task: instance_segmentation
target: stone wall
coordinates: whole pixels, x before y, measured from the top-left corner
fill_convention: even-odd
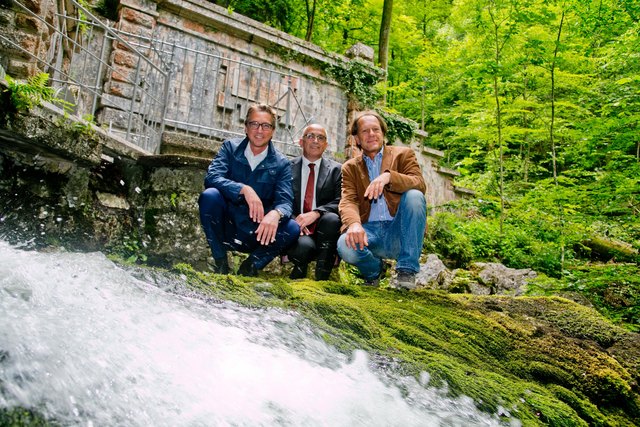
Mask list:
[[[52,25],[54,21],[54,16],[59,10],[56,2],[52,0],[37,0],[24,3],[25,7],[8,7],[11,2],[1,2],[0,7],[0,34],[4,35],[0,40],[0,67],[15,78],[27,78],[42,70],[42,68],[33,57],[29,56],[25,51],[30,52],[37,58],[41,58],[45,61],[51,57],[51,38],[47,24]],[[33,16],[37,15],[39,19]]]
[[[18,114],[0,125],[0,239],[26,247],[62,246],[71,250],[116,252],[126,257],[143,258],[153,264],[169,266],[179,262],[186,262],[203,269],[207,267],[209,253],[199,221],[197,198],[202,190],[204,175],[208,161],[174,156],[147,156],[134,146],[115,140],[97,127],[92,132],[81,131],[70,122],[59,121],[59,112],[43,108],[26,115]]]
[[[427,137],[426,133],[418,131],[415,138],[409,145],[416,153],[427,187],[426,199],[427,201],[428,215],[434,214],[439,206],[451,201],[469,197],[474,197],[474,192],[465,188],[459,187],[454,184],[454,179],[461,174],[452,169],[441,166],[440,163],[445,154],[444,152],[425,146],[424,141]],[[398,140],[394,144],[404,145]]]
[[[349,60],[345,57],[325,53],[320,48],[206,1],[193,0],[185,1],[167,0],[155,2],[139,0],[122,0],[118,27],[122,31],[160,41],[175,65],[170,71],[169,82],[180,82],[169,90],[166,114],[171,129],[209,136],[220,141],[233,134],[242,135],[246,107],[254,102],[263,102],[274,106],[279,116],[279,125],[275,137],[281,150],[290,155],[298,155],[297,139],[307,123],[317,122],[327,127],[330,144],[329,150],[335,154],[343,151],[347,112],[347,98],[341,86],[325,72],[326,67]],[[113,60],[120,69],[108,79],[107,86],[114,96],[120,96],[124,93],[120,76],[133,74],[137,63],[125,46],[114,44]],[[208,118],[203,124],[212,130],[194,129],[193,117],[196,110],[198,117]],[[113,116],[108,107],[104,111],[104,116]]]

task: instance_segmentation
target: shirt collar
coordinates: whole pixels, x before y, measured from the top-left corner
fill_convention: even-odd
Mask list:
[[[269,151],[269,147],[259,154],[258,155],[254,155],[250,147],[250,143],[248,143],[244,151],[244,154],[253,171],[267,156]]]
[[[362,156],[365,161],[368,162],[374,163],[381,162],[384,150],[384,143],[380,151],[375,155],[373,159],[367,156],[363,153]]]
[[[313,163],[317,166],[319,166],[322,159],[320,158],[313,162],[310,162],[306,157],[302,156],[302,160],[303,166],[307,166],[311,163]]]

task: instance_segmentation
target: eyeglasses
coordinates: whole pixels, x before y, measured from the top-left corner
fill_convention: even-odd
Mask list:
[[[304,135],[304,138],[309,141],[317,140],[319,142],[326,142],[327,139],[326,136],[322,135],[318,135],[311,133],[309,133]]]
[[[264,131],[272,130],[275,127],[270,123],[260,123],[256,121],[251,121],[247,123],[248,127],[253,130],[258,130],[256,129],[260,128]]]

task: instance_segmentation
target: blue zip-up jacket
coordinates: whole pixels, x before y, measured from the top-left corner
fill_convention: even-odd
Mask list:
[[[209,166],[204,182],[205,188],[217,188],[228,202],[228,211],[237,227],[247,231],[255,230],[258,224],[253,222],[249,216],[249,208],[240,192],[244,185],[248,185],[255,191],[262,201],[265,214],[272,210],[278,208],[284,215],[283,219],[292,216],[293,197],[292,178],[290,162],[282,153],[278,152],[270,141],[267,149],[268,153],[265,159],[252,171],[244,153],[249,141],[247,137],[226,140],[222,145],[218,153]]]

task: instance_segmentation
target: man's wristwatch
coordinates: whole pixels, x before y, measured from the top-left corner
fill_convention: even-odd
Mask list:
[[[280,221],[284,216],[284,214],[281,209],[277,208],[273,209],[279,214],[280,218]]]

